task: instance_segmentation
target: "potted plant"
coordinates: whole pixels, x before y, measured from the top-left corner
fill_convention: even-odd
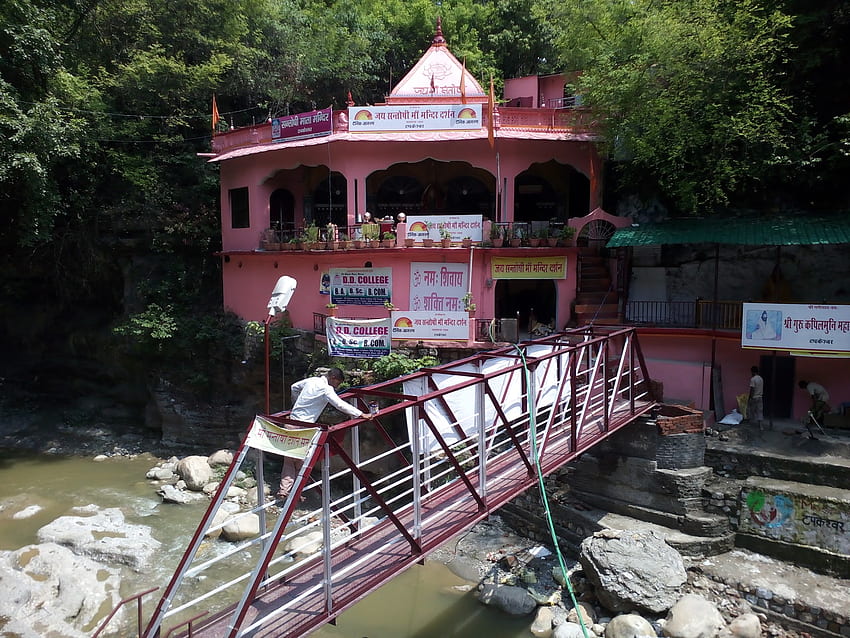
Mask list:
[[[441,243],[442,247],[446,248],[451,246],[451,234],[449,230],[443,225],[439,225],[439,231],[441,239]]]
[[[361,226],[364,239],[369,247],[374,248],[379,247],[380,225],[373,223],[368,223]]]
[[[381,246],[386,248],[390,248],[395,246],[396,240],[396,234],[391,231],[385,231],[382,236]]]
[[[553,247],[557,246],[558,241],[558,237],[554,234],[550,232],[550,228],[546,227],[541,231],[546,234],[542,241],[548,246]]]
[[[476,305],[474,302],[474,298],[471,292],[467,292],[461,299],[464,306],[464,310],[468,312],[470,315],[474,315],[476,310]]]
[[[537,231],[533,233],[531,237],[529,237],[529,246],[534,247],[538,247],[543,243],[545,238],[548,234],[548,231],[544,228],[542,228]]]
[[[349,236],[344,233],[339,233],[339,244],[342,249],[350,249],[353,247],[353,243]]]
[[[429,235],[423,238],[422,242],[424,247],[431,247],[434,245],[434,241]],[[430,232],[430,226],[426,223],[422,223],[425,227],[426,231]]]
[[[505,237],[504,236],[504,228],[494,223],[490,227],[490,239],[493,247],[498,248],[503,246]]]
[[[384,302],[384,306],[388,313],[390,313],[396,309],[395,305],[390,301],[389,300]]]
[[[328,316],[332,317],[336,317],[338,305],[333,303],[327,303],[326,307],[328,311]]]
[[[319,229],[313,222],[305,229],[305,233],[307,240],[308,248],[314,250],[318,250],[324,247],[320,241],[320,234]]]
[[[467,248],[471,247],[472,243],[471,237],[467,236],[462,239],[462,247]]]
[[[568,246],[572,245],[574,236],[576,232],[574,228],[565,224],[562,228],[559,234],[559,243],[563,246]]]
[[[511,247],[519,247],[522,242],[521,230],[511,225],[507,231],[507,238],[508,242]]]

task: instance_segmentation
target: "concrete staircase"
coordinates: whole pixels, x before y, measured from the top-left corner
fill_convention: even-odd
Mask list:
[[[613,289],[612,282],[606,259],[602,257],[595,248],[580,248],[579,253],[579,273],[578,290],[574,306],[574,317],[578,326],[594,323],[606,324],[619,323],[619,300],[617,292]]]

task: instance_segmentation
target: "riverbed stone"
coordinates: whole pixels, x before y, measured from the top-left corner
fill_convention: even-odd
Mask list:
[[[118,570],[73,553],[69,548],[53,543],[44,543],[37,545],[29,545],[14,551],[0,551],[0,613],[3,635],[21,638],[41,638],[45,636],[62,636],[66,638],[90,637],[93,624],[101,615],[104,607],[112,608],[120,599],[120,576]]]
[[[530,614],[537,606],[531,595],[522,587],[507,585],[484,584],[479,593],[479,600],[487,606],[495,607],[513,616],[524,616]]]
[[[194,455],[185,457],[178,463],[177,472],[185,483],[187,489],[194,491],[201,491],[206,484],[212,480],[213,476],[213,472],[205,456]]]
[[[68,547],[78,556],[85,556],[107,564],[121,564],[126,565],[138,571],[147,566],[151,558],[162,544],[152,537],[149,526],[127,523],[120,508],[99,509],[95,504],[71,509],[77,516],[61,516],[38,530],[38,540],[42,543],[55,543]]]
[[[654,638],[657,634],[649,621],[637,614],[622,614],[615,617],[608,622],[605,628],[604,638]]]
[[[696,594],[686,594],[679,599],[668,612],[662,631],[663,635],[672,638],[715,638],[725,627],[725,621],[713,603]]]
[[[667,612],[676,602],[683,586],[688,580],[682,556],[665,542],[662,536],[651,530],[623,530],[607,529],[595,533],[582,541],[580,560],[586,576],[593,586],[600,603],[609,610],[623,612],[645,610],[654,613]]]
[[[181,504],[194,504],[199,502],[208,500],[204,494],[178,489],[176,486],[167,484],[162,486],[157,490],[157,494],[161,497],[164,503]]]
[[[255,514],[251,513],[245,513],[237,516],[226,523],[222,529],[221,536],[224,540],[236,542],[253,538],[259,535],[260,531],[259,517]]]
[[[537,612],[530,628],[530,632],[537,638],[551,638],[553,631],[553,614],[551,608],[546,606],[542,607],[538,607]]]
[[[218,450],[208,457],[208,463],[211,467],[220,466],[229,466],[232,464],[234,456],[233,452],[229,450]]]
[[[567,622],[556,627],[551,638],[585,638],[585,631],[579,623]]]
[[[751,613],[745,613],[732,620],[727,628],[729,633],[737,638],[759,638],[762,634],[761,620],[758,615]]]

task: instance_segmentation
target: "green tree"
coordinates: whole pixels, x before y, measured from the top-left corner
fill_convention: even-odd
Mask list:
[[[788,164],[794,130],[790,98],[782,90],[778,68],[787,53],[791,18],[770,3],[759,0],[696,0],[692,2],[656,2],[648,0],[566,0],[541,0],[539,9],[559,32],[556,43],[564,69],[582,71],[576,87],[586,103],[599,115],[610,156],[618,161],[627,183],[634,187],[655,184],[679,210],[693,214],[728,204],[735,195],[756,188],[780,166]]]

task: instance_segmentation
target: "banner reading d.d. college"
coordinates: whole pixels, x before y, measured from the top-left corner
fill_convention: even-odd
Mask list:
[[[390,319],[343,319],[328,317],[325,322],[329,356],[364,358],[378,358],[389,354],[391,345],[390,330]]]

